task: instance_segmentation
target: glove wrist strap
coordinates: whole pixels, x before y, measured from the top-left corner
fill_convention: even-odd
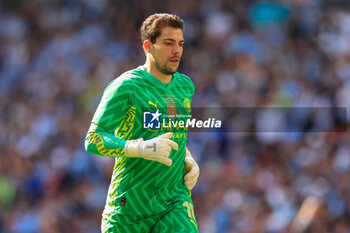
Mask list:
[[[130,157],[139,157],[139,152],[140,146],[143,141],[143,138],[139,138],[141,139],[132,140],[128,140],[125,145],[125,156]]]

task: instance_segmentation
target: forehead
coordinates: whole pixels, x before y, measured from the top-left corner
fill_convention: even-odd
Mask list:
[[[175,41],[179,41],[184,40],[183,35],[183,33],[181,29],[177,28],[175,28],[167,26],[161,29],[161,33],[159,37],[159,39],[168,39],[166,38],[177,40]]]

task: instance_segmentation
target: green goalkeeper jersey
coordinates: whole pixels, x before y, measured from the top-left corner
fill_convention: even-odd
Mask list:
[[[85,141],[86,150],[91,153],[103,156],[115,157],[115,163],[104,212],[107,216],[113,213],[128,215],[150,215],[159,213],[168,209],[175,197],[180,194],[189,193],[183,179],[184,175],[185,153],[187,138],[187,128],[177,123],[189,119],[191,110],[190,105],[194,91],[194,85],[188,77],[177,72],[172,75],[171,83],[165,84],[146,71],[143,65],[138,68],[128,71],[110,83],[106,88],[93,119]],[[142,138],[148,140],[167,132],[174,132],[172,140],[179,144],[178,151],[172,150],[169,157],[173,162],[170,167],[158,162],[137,158],[126,157],[124,153],[124,147],[127,140]]]

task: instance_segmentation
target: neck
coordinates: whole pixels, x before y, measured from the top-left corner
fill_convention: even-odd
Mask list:
[[[166,83],[170,83],[172,78],[172,75],[168,75],[164,74],[157,69],[153,62],[151,62],[149,58],[146,59],[145,68],[146,70],[155,77],[162,82],[168,84]]]

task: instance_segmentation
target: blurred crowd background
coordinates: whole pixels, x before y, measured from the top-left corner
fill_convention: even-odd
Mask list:
[[[2,0],[0,6],[0,233],[95,233],[100,232],[100,220],[114,163],[114,159],[87,154],[84,149],[84,139],[92,117],[106,85],[123,72],[143,64],[145,60],[139,33],[140,24],[149,15],[156,12],[175,13],[184,19],[186,44],[180,71],[191,77],[196,87],[192,106],[245,107],[350,107],[350,1],[302,0],[267,1],[195,0],[50,0]],[[283,132],[189,133],[188,146],[201,167],[200,179],[192,194],[200,233],[293,233],[292,222],[304,199],[311,196],[319,199],[321,204],[307,232],[328,233],[350,233],[350,138],[348,132],[338,132],[331,123],[328,132]],[[277,121],[273,116],[255,119],[261,125]],[[328,116],[316,116],[314,120],[326,120]],[[237,117],[234,122],[241,124],[245,119]]]

